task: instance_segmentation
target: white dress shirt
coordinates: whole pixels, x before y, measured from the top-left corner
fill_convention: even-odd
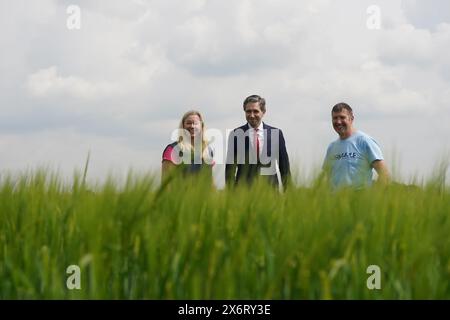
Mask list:
[[[258,127],[258,131],[257,131],[259,142],[259,155],[261,156],[264,144],[264,134],[263,123],[262,121]],[[255,129],[249,124],[248,123],[249,129],[249,134],[250,142],[253,148],[256,148],[255,139]]]

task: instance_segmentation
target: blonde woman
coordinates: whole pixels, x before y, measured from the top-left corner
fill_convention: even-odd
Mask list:
[[[181,120],[178,132],[178,137],[177,141],[166,146],[163,152],[162,159],[162,179],[166,178],[169,172],[176,168],[180,170],[183,175],[193,174],[207,171],[207,174],[212,177],[212,166],[214,165],[213,156],[213,150],[208,144],[204,136],[205,127],[202,115],[197,111],[193,110],[185,113]]]

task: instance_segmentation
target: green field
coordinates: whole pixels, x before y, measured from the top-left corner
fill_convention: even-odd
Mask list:
[[[158,187],[152,176],[138,176],[131,174],[124,184],[111,179],[98,185],[85,184],[80,174],[69,185],[55,174],[39,171],[14,177],[2,174],[0,184],[0,298],[5,299],[350,299],[450,299],[450,194],[441,184],[430,181],[419,187],[408,187],[397,184],[358,192],[347,190],[332,194],[323,184],[317,183],[309,188],[293,188],[283,195],[264,185],[255,185],[250,189],[243,188],[232,191],[214,190],[202,180],[180,182],[175,180]],[[69,265],[79,265],[81,272],[81,289],[68,290],[65,283],[70,275],[65,272]],[[381,289],[369,290],[366,284],[369,275],[366,271],[369,265],[378,265],[381,271]]]

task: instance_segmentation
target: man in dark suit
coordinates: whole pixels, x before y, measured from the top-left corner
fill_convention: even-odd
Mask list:
[[[250,184],[258,177],[265,179],[271,184],[278,187],[280,182],[279,182],[276,169],[278,165],[282,185],[285,190],[290,183],[290,165],[283,134],[281,130],[263,123],[262,120],[266,112],[265,99],[257,95],[248,96],[244,101],[243,108],[246,116],[247,124],[235,129],[230,133],[228,141],[227,159],[225,173],[225,178],[227,186],[235,186],[243,181]]]

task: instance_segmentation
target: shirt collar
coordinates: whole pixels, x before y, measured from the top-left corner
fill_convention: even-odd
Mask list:
[[[261,122],[257,129],[262,132],[264,127],[263,128],[263,123],[261,120]],[[254,129],[248,122],[247,124],[250,130],[254,130]]]

